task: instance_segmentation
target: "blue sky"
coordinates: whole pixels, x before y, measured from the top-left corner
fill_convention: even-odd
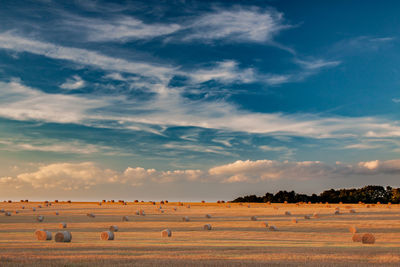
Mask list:
[[[398,2],[355,1],[126,1],[1,1],[0,13],[0,193],[9,198],[68,198],[89,200],[102,198],[200,200],[232,199],[238,195],[271,192],[282,189],[311,193],[326,189],[374,184],[400,186],[400,74]]]

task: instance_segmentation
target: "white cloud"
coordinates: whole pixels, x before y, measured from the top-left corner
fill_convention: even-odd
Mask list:
[[[66,82],[60,85],[60,88],[71,90],[76,90],[82,88],[86,85],[86,83],[81,77],[77,75],[73,75],[72,78],[67,79]]]
[[[232,82],[250,83],[256,81],[256,75],[253,69],[251,68],[244,69],[240,69],[237,62],[232,60],[225,60],[227,61],[217,62],[215,66],[208,69],[201,69],[190,73],[190,76],[193,81],[197,83],[200,83],[212,80],[218,81],[222,83],[234,83]]]
[[[160,24],[162,23],[147,24],[137,18],[125,16],[104,20],[100,19],[77,17],[70,17],[64,22],[67,24],[80,31],[85,31],[88,41],[118,41],[123,42],[131,40],[150,39],[155,37],[164,36],[179,31],[183,26],[174,23],[170,24]]]
[[[400,176],[400,159],[383,161],[377,160],[352,164],[347,164],[339,162],[333,165],[317,161],[308,161],[296,162],[269,160],[243,161],[239,160],[233,163],[212,167],[208,171],[196,170],[183,170],[161,171],[139,167],[129,167],[122,171],[101,168],[93,162],[71,163],[57,163],[41,166],[35,171],[19,173],[15,177],[9,176],[0,177],[0,184],[14,188],[52,189],[57,191],[88,190],[96,186],[107,185],[121,185],[134,187],[152,184],[190,182],[213,183],[259,183],[284,179],[288,179],[292,182],[311,180],[318,181],[333,178],[341,178],[366,176],[379,177],[383,175]]]
[[[170,76],[173,71],[173,67],[165,67],[154,64],[139,62],[133,62],[123,59],[110,57],[102,54],[84,49],[60,46],[50,43],[20,37],[10,32],[6,32],[4,33],[0,33],[0,48],[11,50],[18,52],[28,52],[34,54],[40,55],[55,59],[71,61],[80,64],[91,66],[105,70],[125,72],[134,74],[138,74],[147,77],[156,78],[164,82],[168,81]]]
[[[394,98],[391,100],[395,103],[400,103],[400,98]]]
[[[218,10],[212,13],[205,14],[194,20],[189,27],[191,31],[183,37],[183,41],[207,41],[227,39],[234,41],[259,42],[267,42],[272,41],[273,37],[278,34],[281,30],[291,27],[290,25],[285,25],[284,23],[283,14],[272,10],[265,10],[237,8],[233,10]]]
[[[313,70],[321,69],[322,68],[333,67],[337,66],[342,62],[338,61],[327,61],[320,59],[309,61],[296,59],[295,62],[296,63],[302,66],[306,69]]]
[[[100,100],[90,99],[80,96],[81,97],[76,96],[59,94],[48,94],[23,85],[18,80],[14,80],[8,83],[0,82],[0,116],[3,117],[18,120],[37,120],[50,122],[71,123],[79,123],[82,121],[82,117],[87,116],[87,114],[90,109],[98,108],[104,106],[104,102]]]

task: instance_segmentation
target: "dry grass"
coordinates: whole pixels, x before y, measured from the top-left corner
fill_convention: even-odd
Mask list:
[[[118,203],[104,203],[100,207],[97,203],[67,203],[59,202],[47,207],[43,206],[39,211],[46,219],[40,223],[35,220],[37,215],[31,210],[39,203],[24,203],[25,209],[10,217],[0,216],[0,266],[266,266],[397,266],[400,261],[400,207],[392,204],[390,210],[383,205],[369,206],[354,203],[351,207],[357,210],[356,214],[344,213],[339,216],[334,216],[334,209],[324,204],[273,204],[269,205],[252,203],[249,209],[246,205],[230,204],[231,208],[226,208],[226,204],[206,203],[190,203],[191,208],[179,207],[178,203],[163,204],[163,214],[152,203],[129,203],[125,205]],[[37,241],[32,233],[37,229],[46,229],[54,234],[58,231],[60,221],[65,222],[73,236],[71,243],[57,243],[53,241]],[[130,216],[131,220],[123,223],[116,240],[110,242],[100,240],[99,233],[120,222],[124,215]],[[360,233],[372,233],[376,239],[375,244],[364,244],[352,241],[352,233],[347,229],[356,224]],[[318,218],[298,219],[298,224],[293,224],[281,210],[290,210],[293,216],[301,218],[308,214],[318,213]],[[277,227],[278,231],[272,231],[265,227],[260,227],[260,222],[248,220],[252,215]],[[21,207],[20,203],[0,203],[0,209],[11,211]],[[160,232],[168,227],[174,234],[168,238],[162,238]],[[137,210],[144,210],[147,216],[133,216]],[[207,223],[212,225],[212,231],[204,231],[203,226]],[[190,216],[190,221],[182,222],[182,216]],[[87,213],[97,214],[95,218],[88,218]],[[212,214],[212,218],[205,218],[204,214]],[[56,216],[55,210],[60,211],[60,215]],[[345,205],[339,205],[340,209],[345,209]]]

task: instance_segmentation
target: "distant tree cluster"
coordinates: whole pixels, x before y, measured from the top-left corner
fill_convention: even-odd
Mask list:
[[[275,203],[282,203],[287,202],[287,203],[310,202],[315,203],[319,202],[340,203],[338,202],[347,203],[356,203],[360,202],[367,203],[386,203],[390,202],[394,204],[400,204],[400,188],[393,188],[388,185],[385,189],[383,186],[369,185],[362,188],[342,189],[337,190],[333,189],[327,190],[318,195],[316,194],[309,195],[303,194],[299,194],[294,191],[280,191],[275,194],[267,193],[263,196],[250,195],[237,198],[231,202],[247,202],[264,203],[268,202]]]

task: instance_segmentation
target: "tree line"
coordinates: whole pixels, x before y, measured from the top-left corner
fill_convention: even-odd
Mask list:
[[[356,203],[360,202],[367,203],[387,203],[400,204],[400,188],[393,188],[389,186],[386,187],[374,185],[369,185],[361,188],[341,189],[336,190],[334,189],[326,190],[318,195],[316,194],[309,195],[305,194],[299,194],[294,191],[280,191],[275,194],[267,193],[263,196],[250,195],[237,198],[231,202],[244,202],[265,203],[269,202],[274,203],[282,203],[286,202],[288,203],[309,202],[316,203],[320,202],[339,203],[339,202],[346,203]]]

